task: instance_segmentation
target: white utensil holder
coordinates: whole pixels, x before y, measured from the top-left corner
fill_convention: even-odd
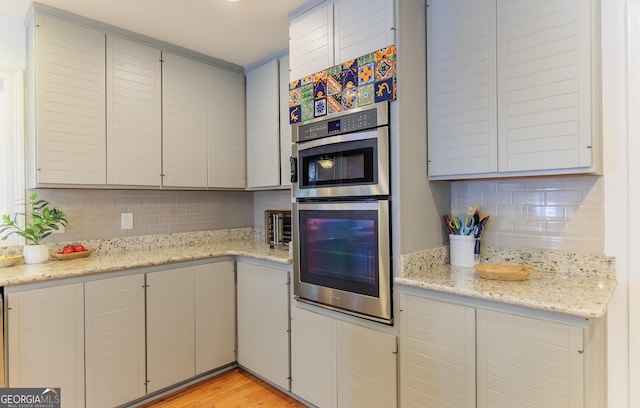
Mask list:
[[[450,264],[453,266],[468,267],[472,267],[477,263],[475,259],[474,252],[476,238],[472,235],[454,235],[449,235],[450,243]]]

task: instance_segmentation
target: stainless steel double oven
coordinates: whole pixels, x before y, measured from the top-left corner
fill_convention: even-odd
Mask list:
[[[297,300],[314,304],[388,324],[392,324],[391,285],[389,151],[389,104],[385,102],[359,108],[294,125],[291,165],[292,189],[294,200],[292,217],[293,221],[294,294]]]

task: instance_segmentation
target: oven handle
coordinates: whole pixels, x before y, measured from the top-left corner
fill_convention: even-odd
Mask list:
[[[295,157],[290,157],[290,182],[294,183],[297,182],[298,177],[297,166],[297,158]]]

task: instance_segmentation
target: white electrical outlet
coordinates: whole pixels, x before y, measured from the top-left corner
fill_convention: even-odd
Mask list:
[[[133,213],[121,213],[121,229],[133,229]]]

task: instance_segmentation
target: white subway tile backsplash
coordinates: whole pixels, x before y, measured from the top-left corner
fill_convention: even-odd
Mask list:
[[[604,185],[603,178],[598,176],[560,176],[556,177],[514,178],[500,180],[476,180],[452,182],[451,187],[452,214],[463,212],[475,204],[479,204],[479,212],[492,216],[482,235],[482,245],[510,248],[527,249],[554,250],[598,254],[604,254]]]
[[[63,241],[77,241],[81,240],[170,233],[253,227],[253,193],[241,191],[190,191],[122,190],[38,189],[29,192],[34,192],[65,212],[69,221],[65,233],[53,235],[48,238],[48,242]],[[130,230],[121,230],[120,225],[120,215],[124,212],[134,212],[134,228]]]
[[[513,205],[545,205],[545,193],[537,191],[512,191],[513,201]]]

